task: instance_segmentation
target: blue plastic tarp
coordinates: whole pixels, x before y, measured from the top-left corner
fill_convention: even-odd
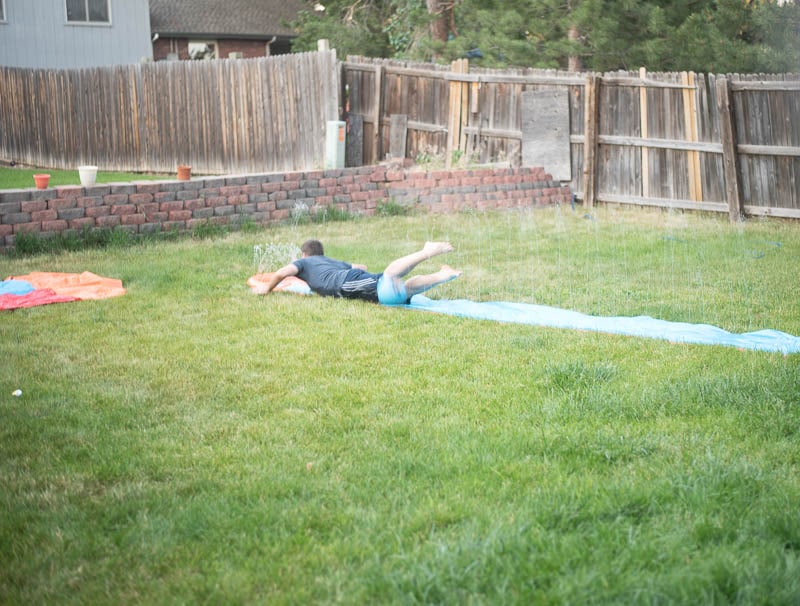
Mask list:
[[[25,295],[35,290],[33,285],[27,281],[21,280],[8,279],[6,280],[0,281],[0,295]]]
[[[415,295],[406,307],[461,317],[560,328],[583,330],[659,339],[680,343],[733,346],[738,348],[787,354],[800,352],[800,337],[774,330],[762,330],[741,334],[731,333],[713,325],[666,321],[647,316],[625,317],[594,316],[581,313],[542,305],[502,302],[475,302],[467,300],[434,300],[421,295]]]

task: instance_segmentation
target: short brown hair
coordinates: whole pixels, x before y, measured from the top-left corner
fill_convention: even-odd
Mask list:
[[[301,251],[304,255],[309,256],[324,256],[323,246],[321,242],[317,240],[313,240],[308,240],[302,244]]]

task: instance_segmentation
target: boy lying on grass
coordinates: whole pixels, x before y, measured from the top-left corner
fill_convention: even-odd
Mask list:
[[[427,242],[421,250],[398,259],[389,264],[381,274],[369,273],[364,265],[352,264],[324,256],[323,244],[317,240],[308,240],[301,247],[302,257],[274,272],[267,281],[252,288],[255,294],[268,295],[283,279],[294,276],[306,282],[311,290],[319,295],[359,299],[389,305],[407,304],[414,295],[422,293],[438,285],[461,276],[460,272],[447,265],[443,265],[438,272],[402,279],[420,263],[433,257],[451,252],[453,248],[449,242]]]

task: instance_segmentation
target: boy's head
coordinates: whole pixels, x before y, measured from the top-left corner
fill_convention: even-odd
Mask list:
[[[324,255],[323,246],[321,242],[317,240],[308,240],[301,245],[301,251],[304,257],[316,256],[320,256]]]

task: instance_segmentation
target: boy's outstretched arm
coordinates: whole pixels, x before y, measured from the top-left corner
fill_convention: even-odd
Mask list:
[[[288,264],[273,273],[268,281],[251,289],[255,294],[262,295],[268,294],[285,278],[297,275],[299,269],[293,264]]]

